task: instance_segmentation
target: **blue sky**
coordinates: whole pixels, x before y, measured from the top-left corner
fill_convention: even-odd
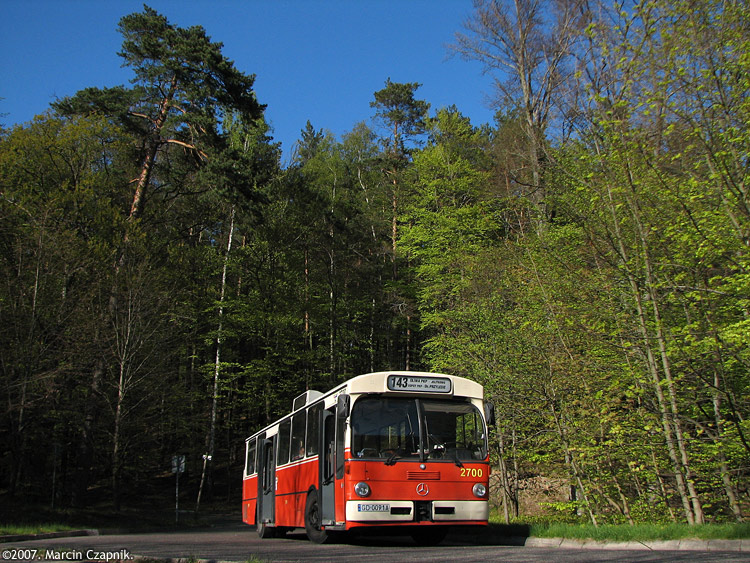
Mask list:
[[[423,83],[416,96],[431,103],[433,110],[453,104],[476,125],[492,122],[493,111],[488,103],[493,91],[492,78],[483,74],[481,65],[450,56],[447,46],[472,10],[471,0],[307,0],[152,0],[146,3],[178,26],[202,25],[214,41],[224,42],[224,52],[242,72],[256,74],[255,90],[260,101],[268,106],[266,115],[287,159],[308,118],[316,129],[328,129],[338,138],[363,120],[371,125],[373,92],[384,87],[385,81]],[[127,0],[0,0],[0,122],[7,126],[24,123],[46,110],[51,102],[90,86],[103,87],[127,84],[132,76],[117,55],[122,39],[116,29],[121,16],[142,10],[143,2]]]

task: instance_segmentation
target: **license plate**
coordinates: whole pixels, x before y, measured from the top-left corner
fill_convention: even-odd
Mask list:
[[[390,504],[358,504],[358,512],[390,512]]]

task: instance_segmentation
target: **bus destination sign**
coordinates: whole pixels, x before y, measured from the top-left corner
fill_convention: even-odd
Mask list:
[[[405,375],[389,375],[387,379],[387,388],[392,391],[415,392],[444,393],[443,394],[452,392],[451,380],[447,378],[437,377],[403,376]]]

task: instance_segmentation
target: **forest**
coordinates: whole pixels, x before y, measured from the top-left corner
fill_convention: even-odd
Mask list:
[[[495,123],[474,125],[455,107],[434,108],[419,96],[420,84],[391,82],[372,94],[372,123],[355,123],[340,139],[308,120],[287,166],[263,114],[273,100],[257,100],[251,75],[240,73],[201,26],[180,28],[149,7],[120,19],[123,64],[133,72],[129,86],[86,89],[54,103],[31,122],[0,130],[0,493],[56,506],[84,507],[103,495],[114,511],[170,473],[172,456],[186,454],[191,508],[216,497],[238,499],[246,436],[288,411],[293,397],[309,388],[323,391],[359,373],[394,369],[445,372],[478,380],[496,407],[497,423],[490,433],[496,504],[507,521],[519,518],[520,485],[528,476],[545,475],[569,484],[569,500],[543,506],[549,514],[594,523],[681,522],[691,524],[744,520],[750,506],[750,5],[738,0],[642,0],[635,2],[580,0],[477,0],[467,22],[456,22],[454,54],[481,62],[497,82]]]

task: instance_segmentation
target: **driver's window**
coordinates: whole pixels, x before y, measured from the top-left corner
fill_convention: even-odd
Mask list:
[[[485,445],[484,423],[478,410],[472,405],[468,403],[429,401],[422,402],[424,408],[428,456],[434,459],[443,458],[463,460],[484,459],[486,454]]]
[[[390,458],[394,456],[400,457],[417,455],[419,439],[419,427],[416,404],[412,399],[388,399],[371,397],[358,400],[353,407],[351,419],[353,432],[352,449],[355,456],[361,458]]]

